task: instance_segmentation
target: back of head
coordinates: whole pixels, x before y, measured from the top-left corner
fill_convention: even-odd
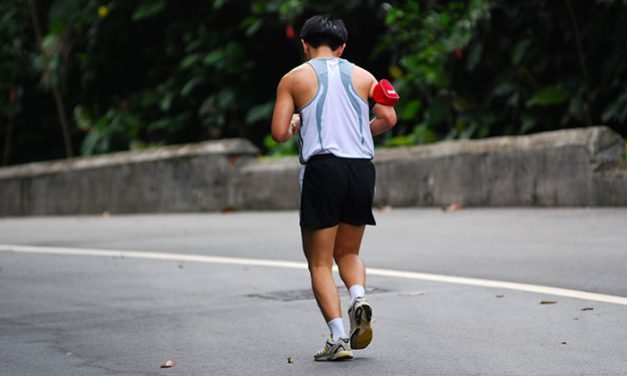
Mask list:
[[[335,50],[341,45],[347,42],[348,33],[343,21],[328,15],[316,15],[307,20],[301,29],[300,38],[310,45],[315,48],[325,45]]]

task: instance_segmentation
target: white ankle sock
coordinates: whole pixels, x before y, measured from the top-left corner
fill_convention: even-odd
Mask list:
[[[341,317],[339,317],[328,322],[327,324],[331,332],[332,340],[336,341],[340,338],[345,338],[346,336],[343,321]]]
[[[360,285],[354,285],[349,288],[350,302],[351,306],[352,304],[356,298],[365,296],[365,290],[364,286]]]

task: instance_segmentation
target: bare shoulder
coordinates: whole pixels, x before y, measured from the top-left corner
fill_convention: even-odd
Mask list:
[[[298,82],[304,80],[315,78],[315,72],[311,66],[306,63],[304,63],[294,68],[286,74],[284,75],[283,79],[293,82]]]
[[[299,108],[310,101],[315,96],[317,89],[317,78],[314,69],[309,64],[305,63],[294,68],[282,77],[280,85],[284,85],[293,97],[296,107]]]
[[[377,81],[375,77],[368,71],[356,65],[355,65],[353,69],[352,78],[353,85],[360,95],[363,98],[367,100],[370,96],[371,88],[375,85]]]
[[[375,77],[368,71],[356,65],[355,64],[353,71],[353,75],[356,79],[371,82],[375,80]]]

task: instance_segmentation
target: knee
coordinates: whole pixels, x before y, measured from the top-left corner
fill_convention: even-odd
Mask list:
[[[357,256],[351,253],[340,251],[341,252],[336,252],[334,255],[334,259],[336,263],[336,264],[340,265],[342,263],[346,260],[350,260],[352,257],[356,257]]]
[[[332,262],[328,263],[313,263],[309,262],[308,265],[308,269],[312,274],[315,273],[324,273],[326,272],[331,273],[332,271],[332,266],[333,268]]]

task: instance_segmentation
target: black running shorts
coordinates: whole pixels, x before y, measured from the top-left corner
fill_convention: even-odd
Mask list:
[[[367,225],[376,225],[372,210],[375,182],[375,169],[373,163],[367,159],[357,159],[339,158],[331,154],[315,155],[307,162],[304,173],[301,196],[300,215],[300,225],[305,228],[317,229],[331,227],[341,223],[351,224],[356,226]]]

